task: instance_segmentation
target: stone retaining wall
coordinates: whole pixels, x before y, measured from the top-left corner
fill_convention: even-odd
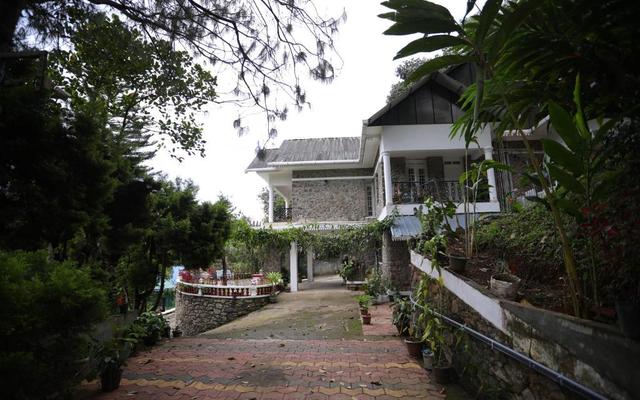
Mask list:
[[[640,381],[629,371],[640,371],[640,346],[638,342],[623,337],[615,327],[498,299],[473,282],[444,271],[444,286],[432,279],[428,299],[434,309],[501,343],[608,398],[620,400],[634,398],[634,393],[640,393]],[[550,399],[565,400],[579,398],[575,394],[561,387],[552,380],[464,333],[452,330],[448,335],[448,340],[454,350],[454,365],[460,381],[470,393],[477,393],[479,398],[514,399],[523,400]],[[412,254],[411,263],[420,268],[413,268],[413,287],[426,272],[433,277],[434,271],[427,268]],[[497,316],[493,315],[495,308],[501,313]]]
[[[175,323],[182,331],[184,336],[192,336],[215,328],[265,306],[269,301],[269,297],[247,297],[229,298],[209,297],[187,294],[177,291],[176,292]]]

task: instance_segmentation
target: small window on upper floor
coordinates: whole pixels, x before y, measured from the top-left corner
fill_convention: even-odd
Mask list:
[[[367,185],[366,188],[366,202],[367,216],[373,216],[373,189],[372,185]]]

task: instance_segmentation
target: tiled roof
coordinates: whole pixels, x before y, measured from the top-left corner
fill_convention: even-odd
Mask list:
[[[325,138],[297,139],[285,140],[278,149],[266,149],[262,160],[257,155],[247,169],[260,169],[270,167],[272,163],[290,163],[320,161],[356,161],[359,159],[360,143],[360,137],[343,137],[339,138]]]

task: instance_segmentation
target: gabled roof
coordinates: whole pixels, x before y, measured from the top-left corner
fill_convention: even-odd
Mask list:
[[[367,126],[419,123],[452,123],[460,113],[457,104],[459,98],[466,89],[475,79],[475,68],[470,64],[463,64],[429,74],[413,84],[399,96],[372,115],[367,121]],[[398,114],[404,115],[402,121],[398,121]],[[421,110],[420,108],[425,106],[431,110]],[[403,119],[407,117],[415,122],[410,122]]]
[[[315,162],[322,163],[327,163],[334,162],[338,163],[351,162],[355,163],[359,161],[360,157],[360,151],[361,137],[341,137],[339,138],[322,138],[300,139],[292,139],[283,141],[279,148],[271,149],[266,149],[262,157],[256,156],[247,169],[247,171],[256,170],[263,170],[285,165],[298,165],[310,164]]]

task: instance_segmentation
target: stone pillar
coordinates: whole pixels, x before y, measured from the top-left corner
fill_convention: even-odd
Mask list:
[[[270,184],[268,187],[268,222],[273,224],[274,220],[274,190],[273,188]]]
[[[307,281],[311,283],[314,279],[313,264],[313,248],[309,248],[306,250],[307,270]]]
[[[490,202],[498,202],[497,193],[496,182],[494,168],[487,169],[487,175],[489,187],[489,194]],[[492,154],[493,150],[492,148],[484,148],[484,154],[485,160],[493,160]]]
[[[385,197],[385,205],[389,206],[393,204],[393,190],[391,170],[391,165],[390,156],[388,152],[382,152],[383,170],[384,181]]]
[[[411,272],[408,246],[406,241],[392,241],[391,231],[387,230],[383,233],[382,248],[382,264],[381,271],[383,276],[390,280],[393,286],[400,290],[406,290],[410,289]]]
[[[298,255],[297,244],[294,240],[292,243],[291,241],[290,256],[290,288],[291,292],[298,292]]]

